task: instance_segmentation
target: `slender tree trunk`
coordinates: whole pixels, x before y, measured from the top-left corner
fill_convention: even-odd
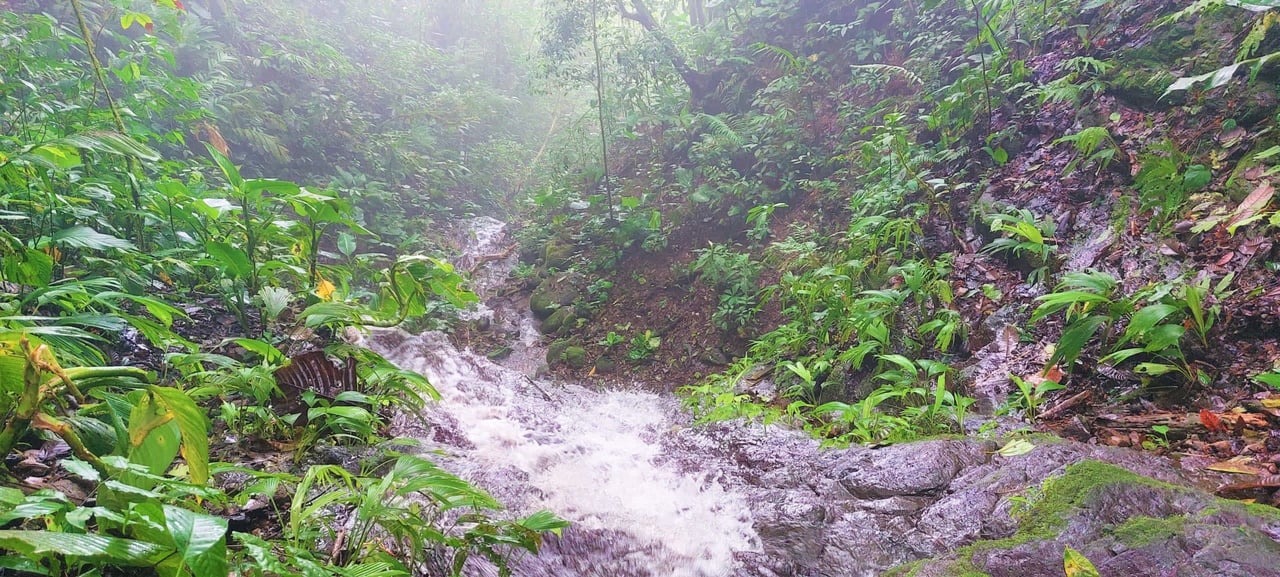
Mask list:
[[[107,85],[105,72],[102,65],[97,56],[92,34],[87,23],[80,0],[69,0],[75,14],[96,81],[102,90],[115,125],[122,136],[128,137],[128,133],[121,114]],[[126,160],[128,171],[127,177],[134,209],[140,212],[141,208],[140,190],[137,179],[137,168],[136,159],[131,156],[126,156]],[[138,216],[135,215],[133,224],[135,236],[139,248],[145,250],[145,240]]]
[[[608,217],[610,224],[615,222],[613,194],[609,174],[608,136],[605,107],[606,106],[603,80],[602,57],[599,41],[598,0],[592,0],[592,42],[596,66],[595,74],[602,161],[602,185],[605,189],[608,206]]]

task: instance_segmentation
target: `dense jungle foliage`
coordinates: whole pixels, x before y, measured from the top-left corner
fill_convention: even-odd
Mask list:
[[[833,444],[894,442],[941,434],[982,434],[995,413],[1100,442],[1158,450],[1247,452],[1204,442],[1202,431],[1244,438],[1260,474],[1278,448],[1259,440],[1280,418],[1268,389],[1280,388],[1280,213],[1275,209],[1277,9],[1260,0],[1111,0],[737,1],[499,1],[0,0],[0,456],[1,575],[457,575],[480,558],[500,569],[567,525],[550,511],[514,516],[482,490],[384,436],[391,414],[416,411],[438,397],[428,381],[342,339],[345,332],[397,326],[415,330],[465,328],[457,313],[477,301],[445,235],[457,218],[487,213],[525,224],[513,284],[531,289],[530,304],[552,342],[547,363],[565,377],[610,379],[624,364],[662,390],[684,385],[685,404],[703,419],[749,418],[800,426]],[[1196,419],[1108,420],[1081,433],[1047,416],[1118,414],[1137,417],[1155,412],[1197,415]],[[317,447],[380,446],[355,467],[316,463]]]

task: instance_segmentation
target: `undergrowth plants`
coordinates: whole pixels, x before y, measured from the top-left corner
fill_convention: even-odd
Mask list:
[[[1038,40],[1024,35],[1073,16],[1061,5],[981,1],[959,12],[951,5],[858,8],[892,22],[937,23],[927,31],[902,25],[902,49],[886,53],[884,32],[841,22],[812,23],[806,28],[817,37],[800,46],[754,44],[757,66],[770,72],[765,96],[707,126],[697,160],[714,159],[717,169],[689,178],[689,183],[716,181],[716,203],[752,207],[745,237],[757,242],[767,238],[761,222],[779,203],[766,192],[719,184],[749,175],[744,159],[750,150],[759,166],[779,163],[777,157],[764,160],[745,127],[769,125],[750,118],[787,107],[818,134],[792,146],[798,158],[819,144],[829,145],[834,157],[799,181],[824,208],[842,202],[849,226],[810,241],[779,239],[763,251],[778,270],[777,285],[762,288],[758,303],[778,305],[782,323],[753,342],[746,358],[726,373],[689,387],[687,401],[701,416],[790,420],[834,442],[902,440],[961,428],[965,403],[944,367],[965,356],[968,298],[1009,306],[996,281],[957,294],[954,251],[974,249],[952,211],[968,206],[991,229],[981,253],[1002,258],[1025,275],[1021,294],[1050,291],[1036,300],[1028,329],[1058,335],[1043,371],[1071,371],[1085,359],[1095,359],[1137,372],[1143,383],[1205,384],[1213,377],[1203,360],[1217,321],[1216,303],[1231,294],[1231,279],[1194,273],[1140,287],[1124,286],[1110,273],[1092,270],[1063,272],[1056,217],[1017,206],[990,206],[980,202],[981,176],[987,166],[1017,167],[1014,156],[1029,141],[1016,135],[1023,116],[1089,105],[1109,91],[1108,78],[1123,65],[1090,23],[1072,27],[1082,50],[1051,61],[1034,62]],[[1093,175],[1074,181],[1135,179],[1132,205],[1156,232],[1167,231],[1183,216],[1188,197],[1209,187],[1220,167],[1168,142],[1128,151],[1140,141],[1118,127],[1131,118],[1116,111],[1098,122],[1081,114],[1075,131],[1050,141],[1065,163],[1064,175]],[[1034,420],[1051,393],[1071,383],[1020,377],[1009,407]],[[830,60],[853,69],[841,82],[837,106],[811,111],[795,103],[823,99],[809,84]],[[744,372],[770,370],[781,398],[754,397],[739,379]],[[1255,24],[1242,60],[1255,57],[1259,32],[1271,24]],[[785,182],[773,182],[780,199],[797,206]],[[1180,82],[1177,91],[1210,79],[1202,76]],[[1268,217],[1261,205],[1245,212],[1255,220]],[[1033,171],[1044,158],[1025,159]],[[681,167],[695,175],[701,167]]]
[[[291,181],[246,176],[233,158],[253,157],[230,149],[199,100],[211,86],[177,74],[184,36],[180,1],[102,2],[88,7],[107,59],[89,58],[88,27],[68,26],[54,15],[71,16],[63,5],[7,7],[0,17],[0,58],[5,72],[0,82],[0,257],[0,458],[53,441],[70,447],[70,458],[4,459],[0,467],[8,477],[59,467],[84,494],[35,487],[49,479],[7,480],[5,485],[30,484],[26,491],[0,487],[0,570],[42,576],[147,571],[169,576],[413,574],[432,561],[440,574],[458,575],[469,556],[488,558],[502,571],[515,550],[535,550],[543,534],[565,525],[547,512],[512,521],[490,496],[418,456],[395,456],[388,469],[356,473],[322,465],[293,473],[236,470],[253,480],[244,491],[230,495],[210,484],[213,474],[234,468],[218,462],[217,444],[261,441],[301,456],[319,443],[378,443],[392,408],[417,409],[437,395],[422,376],[400,370],[370,351],[331,343],[345,330],[417,322],[476,300],[447,261],[388,244],[366,228],[359,190],[343,186],[306,188]],[[323,346],[354,375],[344,390],[319,391],[316,383],[283,388],[280,374],[298,348]],[[289,525],[283,542],[231,530],[227,519],[252,496],[269,504],[264,522]],[[358,522],[340,546],[320,548],[318,538],[338,535],[320,522],[349,514]],[[222,312],[240,332],[219,344]],[[209,143],[205,151],[186,139],[192,131]],[[292,501],[287,516],[273,506],[283,496]],[[110,352],[143,366],[116,364]]]
[[[1069,373],[1086,347],[1096,343],[1105,352],[1101,360],[1115,365],[1138,359],[1134,371],[1152,378],[1170,374],[1177,375],[1185,383],[1207,384],[1212,377],[1189,356],[1183,339],[1189,329],[1197,338],[1199,347],[1205,347],[1220,310],[1218,300],[1229,295],[1233,275],[1228,275],[1215,283],[1207,276],[1201,275],[1192,279],[1150,285],[1126,296],[1119,294],[1119,283],[1105,271],[1069,272],[1054,292],[1038,298],[1041,303],[1030,318],[1033,325],[1058,312],[1064,312],[1064,329],[1045,367],[1061,366]],[[1123,332],[1116,334],[1121,322],[1124,327]]]

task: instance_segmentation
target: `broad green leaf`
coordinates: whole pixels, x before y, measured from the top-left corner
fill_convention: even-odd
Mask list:
[[[1088,316],[1078,320],[1067,327],[1063,333],[1054,351],[1046,365],[1051,366],[1062,363],[1069,367],[1080,354],[1094,335],[1107,321],[1107,317],[1097,316]]]
[[[561,530],[569,526],[569,522],[559,518],[549,511],[544,510],[535,513],[519,521],[520,525],[530,530],[540,533],[550,531],[557,535],[561,535]]]
[[[227,529],[227,521],[221,518],[199,513],[176,507],[164,505],[164,515],[166,527],[173,540],[174,548],[185,566],[190,569],[193,577],[224,577],[228,574],[225,536]]]
[[[93,250],[117,249],[131,251],[135,249],[134,245],[130,242],[111,235],[99,232],[87,226],[75,226],[57,231],[45,242],[40,245],[51,244]]]
[[[348,257],[352,256],[357,248],[357,244],[356,237],[346,232],[339,232],[337,236],[337,247],[340,253]]]
[[[161,157],[159,153],[134,139],[130,137],[117,132],[101,131],[94,131],[66,136],[56,141],[82,149],[124,156],[130,156],[149,161],[158,161]]]
[[[209,479],[208,421],[204,413],[184,391],[175,388],[152,386],[150,390],[164,407],[172,413],[182,439],[181,452],[187,465],[192,483],[202,485]]]
[[[253,265],[248,256],[242,249],[223,242],[208,242],[205,248],[206,252],[229,272],[233,278],[244,279],[251,278]]]
[[[129,462],[144,466],[151,475],[161,475],[169,468],[179,451],[181,443],[181,432],[177,424],[173,422],[174,416],[153,394],[134,394],[140,399],[135,405],[129,417]]]
[[[206,143],[206,148],[220,169],[230,185],[236,189],[240,189],[244,182],[238,169],[231,160],[212,146]]]
[[[1136,373],[1154,376],[1158,376],[1179,370],[1176,366],[1164,363],[1148,363],[1139,363],[1134,369]]]
[[[243,189],[247,192],[253,194],[260,194],[264,192],[269,192],[278,195],[294,195],[299,193],[300,189],[299,185],[293,182],[271,179],[251,179],[243,181]]]
[[[284,354],[269,343],[256,339],[239,338],[233,340],[234,343],[259,356],[266,362],[277,365],[283,364],[286,359]]]
[[[1126,330],[1118,345],[1119,346],[1138,339],[1153,328],[1171,314],[1178,310],[1176,306],[1160,303],[1145,306],[1133,314]]]
[[[5,279],[10,282],[23,285],[40,287],[47,286],[51,282],[54,265],[54,258],[41,250],[27,249],[20,255],[7,255],[3,257],[3,271]]]
[[[45,143],[31,148],[14,159],[38,164],[56,170],[64,171],[81,165],[82,161],[79,151],[74,147],[67,145],[55,143]]]
[[[141,305],[166,327],[170,327],[175,317],[188,318],[185,312],[165,302],[153,297],[135,295],[117,291],[104,291],[94,296],[93,301],[108,302],[119,299],[128,300]]]
[[[1145,350],[1149,352],[1161,352],[1178,345],[1187,329],[1181,324],[1165,324],[1158,326],[1151,330],[1147,336],[1147,343]]]
[[[92,534],[73,534],[49,531],[2,530],[0,534],[0,549],[11,551],[26,557],[54,555],[70,557],[78,560],[132,566],[152,566],[173,552],[169,549],[152,543]]]
[[[1280,371],[1260,374],[1255,376],[1254,379],[1261,383],[1268,385],[1274,388],[1280,389]]]

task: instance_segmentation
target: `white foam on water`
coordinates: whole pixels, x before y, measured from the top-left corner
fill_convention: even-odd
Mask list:
[[[379,345],[379,335],[369,344],[401,367],[425,374],[442,396],[434,422],[457,428],[444,438],[464,437],[470,443],[428,443],[429,448],[443,449],[474,470],[514,468],[524,473],[524,484],[539,496],[525,514],[544,507],[581,527],[621,533],[636,541],[633,554],[651,556],[638,561],[649,571],[637,575],[669,575],[675,577],[720,577],[732,573],[734,552],[760,549],[747,501],[704,473],[683,474],[662,464],[662,438],[677,429],[675,404],[672,399],[641,391],[593,391],[579,386],[535,385],[516,372],[497,365],[480,356],[454,348],[443,334],[430,333],[419,336],[397,335],[393,349]],[[500,496],[507,490],[486,486]]]
[[[424,416],[431,430],[423,430],[414,419],[398,419],[397,429],[448,455],[445,465],[463,476],[501,486],[483,486],[501,499],[515,501],[521,515],[547,508],[576,526],[565,538],[587,540],[572,545],[573,562],[556,566],[557,577],[608,575],[612,577],[723,577],[733,573],[735,552],[760,550],[748,501],[705,472],[677,471],[663,455],[662,440],[682,427],[683,418],[673,398],[640,391],[596,391],[575,385],[535,382],[523,374],[533,372],[520,361],[508,369],[470,351],[457,350],[443,333],[431,333],[415,336],[397,331],[380,331],[364,342],[399,366],[424,374],[443,397]],[[501,254],[509,245],[505,224],[489,217],[472,218],[456,241],[464,253],[458,262],[469,266],[485,256]],[[504,310],[499,315],[511,319],[512,346],[542,356],[540,331],[529,312]],[[484,267],[472,279],[474,290],[483,296],[499,287],[518,259],[512,250],[510,255]],[[467,316],[494,318],[495,310],[483,305]],[[515,469],[517,474],[486,474]]]

